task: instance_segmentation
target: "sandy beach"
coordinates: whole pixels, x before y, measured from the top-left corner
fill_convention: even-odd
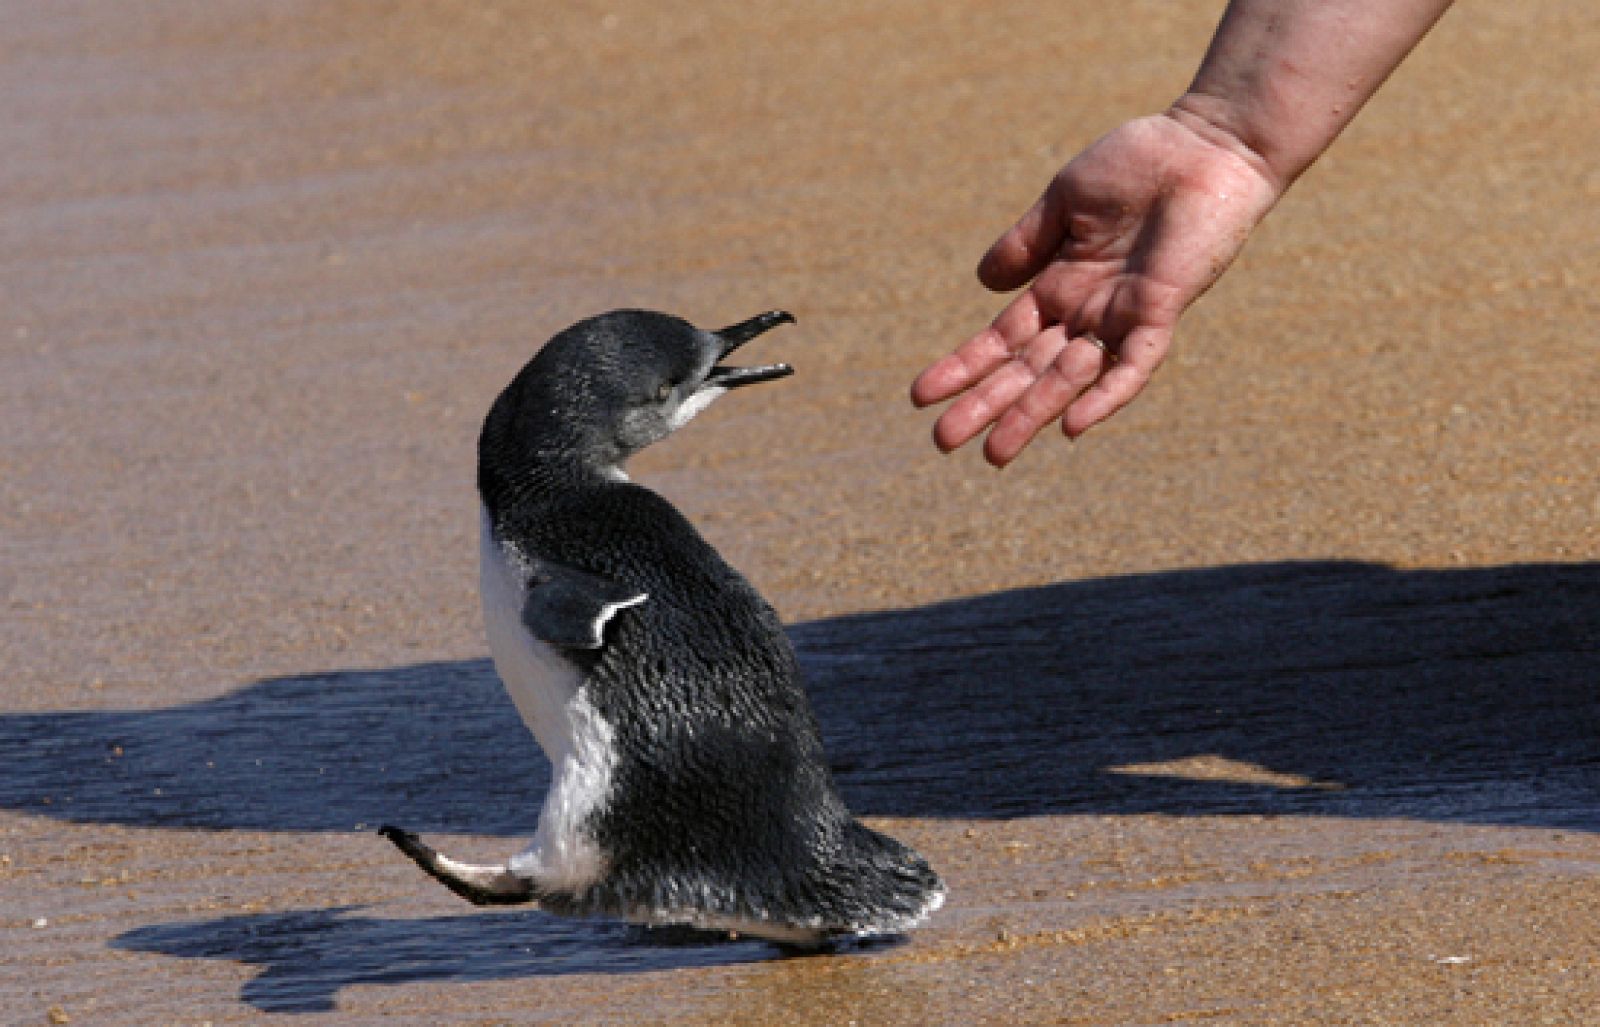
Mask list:
[[[1044,3],[607,4],[0,0],[0,654],[0,1023],[365,1023],[1593,1023],[1600,1001],[1600,165],[1600,11],[1577,1],[1455,8],[1251,241],[1235,268],[1185,319],[1172,357],[1137,404],[1075,444],[1047,434],[1007,471],[935,452],[907,384],[1000,308],[971,267],[1067,157],[1123,119],[1163,108],[1189,81],[1221,3]],[[548,771],[493,675],[478,615],[473,445],[487,403],[546,337],[580,317],[618,306],[657,307],[713,327],[781,306],[799,321],[758,343],[796,377],[728,398],[629,469],[675,502],[780,611],[797,646],[841,789],[859,814],[921,849],[951,886],[947,907],[903,942],[799,959],[758,942],[680,943],[611,924],[468,906],[424,878],[372,830],[402,822],[470,857],[503,858],[531,834]]]

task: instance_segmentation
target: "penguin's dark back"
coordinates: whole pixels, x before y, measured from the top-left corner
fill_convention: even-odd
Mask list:
[[[818,728],[803,689],[798,663],[776,612],[665,499],[639,485],[609,483],[573,490],[504,525],[504,530],[532,555],[614,579],[649,595],[645,603],[620,611],[606,627],[606,644],[596,655],[581,656],[588,699],[613,730],[619,756],[610,800],[592,828],[612,857],[611,883],[626,890],[630,864],[639,866],[639,881],[683,880],[659,873],[663,865],[693,867],[710,881],[723,876],[748,880],[752,867],[772,873],[815,863],[790,849],[826,850],[852,820],[833,789]],[[722,858],[740,861],[738,872],[715,865]],[[639,902],[674,898],[634,895]],[[696,825],[691,837],[681,830],[685,823]],[[671,851],[692,841],[693,851]]]
[[[606,482],[563,489],[511,511],[491,511],[497,536],[530,556],[605,577],[649,595],[649,600],[607,625],[605,655],[596,665],[597,672],[613,662],[618,673],[647,661],[685,669],[676,687],[711,689],[693,697],[716,700],[716,689],[728,676],[747,683],[768,682],[779,692],[798,689],[795,658],[776,612],[668,501],[648,489],[628,482]]]

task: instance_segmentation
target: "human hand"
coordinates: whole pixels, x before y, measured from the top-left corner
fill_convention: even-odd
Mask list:
[[[992,246],[979,264],[979,280],[996,292],[1028,285],[984,330],[923,371],[912,386],[911,398],[919,408],[959,396],[936,420],[933,439],[942,451],[952,451],[993,425],[984,446],[985,458],[998,468],[1010,463],[1044,426],[1060,417],[1064,433],[1074,438],[1122,408],[1140,392],[1167,353],[1178,317],[1227,267],[1285,187],[1249,151],[1198,116],[1178,109],[1132,121],[1109,133],[1063,167],[1034,206]]]

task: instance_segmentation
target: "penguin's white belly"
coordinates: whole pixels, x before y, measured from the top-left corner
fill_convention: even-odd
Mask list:
[[[581,693],[582,676],[559,650],[533,637],[522,621],[526,574],[516,553],[495,539],[486,510],[481,517],[480,554],[480,588],[486,632],[495,667],[515,706],[551,763],[551,780],[536,833],[528,848],[507,863],[515,875],[532,879],[543,889],[578,892],[600,879],[608,868],[605,854],[583,828],[586,818],[608,798],[616,757],[613,730]]]

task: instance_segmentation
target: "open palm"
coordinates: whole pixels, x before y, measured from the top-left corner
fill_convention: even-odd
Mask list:
[[[986,328],[926,369],[912,386],[912,400],[920,407],[958,397],[938,418],[933,435],[941,450],[952,451],[993,425],[985,444],[985,458],[997,467],[1010,463],[1043,427],[1060,417],[1065,434],[1075,438],[1137,396],[1167,353],[1178,317],[1222,274],[1281,191],[1262,167],[1194,122],[1171,112],[1134,120],[1109,133],[1061,169],[1038,202],[992,246],[979,265],[979,279],[997,292],[1028,285]]]

